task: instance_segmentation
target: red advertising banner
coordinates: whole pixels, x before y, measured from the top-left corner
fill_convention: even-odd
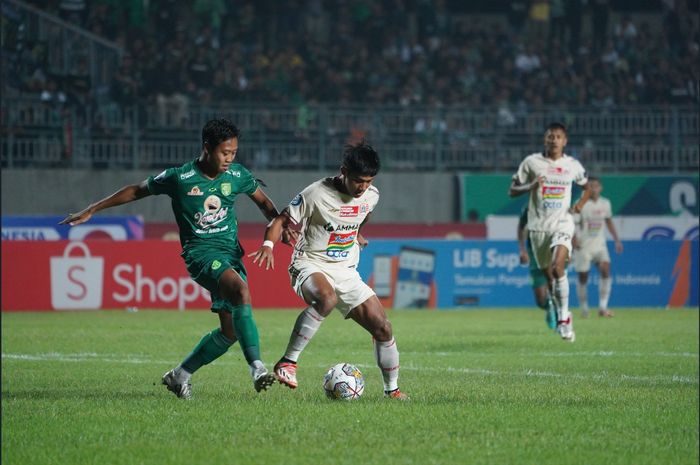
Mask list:
[[[208,309],[210,305],[209,292],[190,279],[180,256],[180,243],[175,241],[145,240],[120,242],[106,241],[2,241],[2,310],[57,310],[110,309],[132,307],[174,309]],[[305,304],[291,289],[287,272],[292,249],[280,244],[275,250],[276,270],[263,270],[246,257],[245,261],[254,308],[301,308]],[[260,244],[260,240],[241,240],[246,251],[255,251]]]

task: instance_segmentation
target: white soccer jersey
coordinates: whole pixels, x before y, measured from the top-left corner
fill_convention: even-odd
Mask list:
[[[557,160],[545,157],[543,153],[534,153],[524,159],[513,178],[523,185],[531,182],[544,175],[544,181],[537,189],[530,192],[528,211],[528,229],[531,231],[566,232],[573,234],[573,217],[568,211],[571,205],[572,182],[575,182],[580,185],[584,185],[588,182],[586,173],[579,161],[565,154]]]
[[[577,237],[582,248],[605,245],[605,225],[606,219],[612,218],[612,210],[610,201],[606,198],[600,197],[596,200],[589,199],[576,219],[577,225]]]
[[[360,226],[370,212],[372,212],[378,202],[379,193],[376,187],[370,186],[359,199],[342,193],[334,186],[334,178],[325,178],[311,184],[293,199],[287,208],[290,216],[297,224],[301,224],[301,235],[295,246],[293,260],[306,259],[330,263],[341,263],[349,267],[357,264],[359,260],[359,247],[357,243],[357,237]]]

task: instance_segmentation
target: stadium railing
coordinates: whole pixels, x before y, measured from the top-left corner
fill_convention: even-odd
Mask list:
[[[2,129],[1,165],[10,168],[56,166],[83,168],[150,168],[177,165],[198,153],[201,127],[209,118],[228,117],[242,129],[240,159],[256,169],[335,169],[344,143],[365,138],[381,151],[385,167],[390,170],[513,170],[526,154],[541,150],[544,129],[550,121],[561,121],[568,125],[570,136],[567,152],[582,159],[589,170],[605,171],[647,170],[675,172],[697,170],[700,163],[698,144],[700,118],[697,107],[661,107],[641,106],[605,111],[588,107],[568,108],[542,107],[525,109],[500,107],[424,106],[404,108],[391,105],[364,107],[356,105],[284,105],[248,104],[222,107],[189,105],[181,121],[173,121],[173,113],[151,105],[123,107],[113,104],[80,107],[43,102],[38,98],[5,97],[2,102]]]

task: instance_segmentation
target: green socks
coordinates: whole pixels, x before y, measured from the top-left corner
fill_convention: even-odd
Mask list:
[[[232,341],[223,335],[220,328],[215,329],[204,336],[186,359],[181,363],[181,367],[189,373],[193,373],[204,365],[210,363],[225,353],[237,340],[240,342],[243,353],[248,364],[260,359],[260,351],[259,336],[256,324],[252,317],[252,309],[250,305],[239,305],[232,307],[233,323],[236,339]]]
[[[193,350],[191,354],[182,362],[181,367],[191,374],[200,368],[216,359],[225,353],[235,342],[230,340],[223,335],[220,328],[217,328],[204,336]]]
[[[252,316],[252,307],[248,304],[234,306],[232,310],[234,331],[237,339],[240,343],[245,358],[249,366],[253,361],[260,360],[260,351],[259,336],[256,324]]]

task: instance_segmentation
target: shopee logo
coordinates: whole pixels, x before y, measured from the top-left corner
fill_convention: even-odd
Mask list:
[[[143,275],[143,270],[140,264],[133,265],[122,263],[114,267],[112,275],[116,284],[123,288],[118,291],[113,292],[112,296],[115,301],[123,303],[140,303],[149,302],[157,305],[162,302],[172,302],[177,300],[178,309],[184,310],[187,303],[195,302],[200,296],[209,301],[210,297],[205,289],[188,277],[180,277],[176,279],[171,277],[165,277],[157,281],[152,278]]]

